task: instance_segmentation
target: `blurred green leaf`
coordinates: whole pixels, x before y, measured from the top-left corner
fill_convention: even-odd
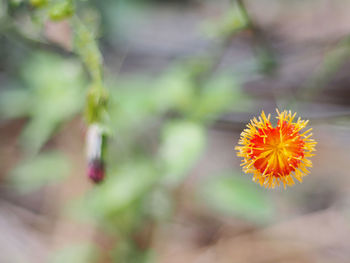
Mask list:
[[[133,163],[125,164],[117,169],[116,171],[110,171],[107,180],[94,192],[91,200],[92,210],[99,213],[101,216],[114,214],[118,213],[125,209],[129,208],[132,204],[151,188],[158,179],[159,175],[149,162],[135,161]]]
[[[229,173],[222,176],[218,176],[208,179],[200,190],[199,195],[200,200],[206,200],[207,204],[214,208],[216,210],[226,214],[234,214],[256,222],[263,222],[271,218],[273,214],[273,207],[271,202],[267,196],[267,192],[262,190],[259,186],[255,184],[249,179],[242,178],[238,173]]]
[[[15,88],[5,91],[0,94],[0,117],[8,119],[28,116],[28,112],[30,112],[33,103],[31,99],[31,95],[29,91],[25,89]]]
[[[236,4],[232,5],[227,11],[225,15],[220,16],[220,20],[214,22],[208,23],[204,25],[204,32],[206,32],[209,36],[214,37],[221,37],[221,38],[232,34],[235,32],[240,30],[246,28],[249,22],[243,10]]]
[[[186,108],[190,106],[193,99],[193,87],[189,80],[188,76],[179,70],[172,70],[158,80],[153,79],[142,75],[136,75],[120,78],[116,82],[108,84],[117,88],[111,88],[109,109],[113,125],[117,128],[119,132],[126,132],[129,134],[141,129],[145,131],[145,125],[149,124],[150,121],[161,118],[164,113],[171,110],[178,110],[182,111]]]
[[[50,7],[49,14],[50,19],[57,21],[70,17],[73,15],[74,11],[73,1],[71,0],[62,0],[58,2],[56,2]]]
[[[46,6],[48,4],[48,0],[31,0],[29,1],[31,5],[37,8],[40,8]]]
[[[69,59],[64,59],[54,55],[46,53],[37,53],[25,64],[21,73],[23,81],[27,85],[29,89],[23,90],[10,90],[4,93],[4,97],[9,101],[1,100],[1,107],[7,109],[7,116],[19,116],[25,114],[31,118],[21,137],[21,141],[24,146],[33,153],[37,152],[62,122],[66,121],[83,108],[84,98],[84,91],[85,81],[81,67],[77,61]]]
[[[238,85],[233,75],[226,73],[221,75],[214,77],[207,82],[202,89],[200,94],[197,98],[193,103],[189,109],[188,115],[192,118],[196,120],[205,120],[207,121],[212,120],[217,117],[221,114],[230,110],[239,109],[243,103],[247,101],[245,96],[242,91],[240,85]]]
[[[46,152],[32,158],[21,161],[12,171],[10,180],[12,181],[19,190],[25,192],[34,190],[46,184],[55,182],[61,180],[67,176],[70,169],[68,160],[62,153],[58,152]]]
[[[183,111],[189,107],[190,107],[194,96],[194,87],[193,82],[188,71],[185,71],[184,68],[179,67],[171,70],[164,75],[164,76],[160,78],[152,92],[152,96],[155,106],[159,112],[165,112],[172,109]]]
[[[9,2],[11,5],[16,7],[20,5],[20,3],[21,5],[24,0],[10,0]]]
[[[199,157],[205,145],[206,139],[205,130],[203,126],[192,122],[180,121],[171,122],[166,125],[163,131],[162,142],[160,149],[160,157],[165,166],[167,174],[164,182],[172,184],[180,182],[188,171]]]
[[[91,244],[79,244],[74,245],[71,245],[60,250],[56,252],[55,253],[50,261],[52,263],[90,263],[97,262],[97,256],[98,252],[96,247],[95,247]]]
[[[116,83],[110,84],[119,88],[117,89],[111,89],[110,100],[110,113],[113,125],[117,128],[119,132],[123,131],[129,133],[138,129],[144,126],[148,119],[154,117],[154,106],[152,96],[153,92],[150,91],[150,79],[145,77],[136,75],[136,76],[121,78]]]

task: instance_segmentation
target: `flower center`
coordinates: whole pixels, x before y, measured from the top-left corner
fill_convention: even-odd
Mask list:
[[[260,128],[257,134],[251,138],[249,147],[251,147],[250,157],[254,160],[254,167],[260,171],[264,175],[272,175],[276,177],[281,177],[289,175],[292,172],[300,165],[300,161],[304,156],[304,152],[303,148],[304,142],[301,140],[299,132],[295,132],[294,125],[284,122],[282,126],[279,124],[274,128],[269,125],[263,128]]]

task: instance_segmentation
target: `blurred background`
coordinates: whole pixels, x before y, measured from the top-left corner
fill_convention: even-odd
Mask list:
[[[294,262],[350,262],[350,136],[350,76],[348,72],[350,60],[350,2],[342,0],[245,0],[166,0],[85,0],[0,0],[0,263],[34,262],[75,263],[86,262],[241,263]],[[317,145],[311,174],[291,188],[264,189],[250,180],[252,176],[242,174],[234,148],[245,125],[263,110],[274,115],[276,108],[296,111],[303,119],[309,119]],[[103,86],[108,92],[108,99],[101,122],[107,132],[106,153],[103,158],[106,165],[106,178],[102,183],[94,185],[87,176],[87,169],[85,137],[88,126],[84,113],[88,94],[102,70],[101,56],[103,60]]]

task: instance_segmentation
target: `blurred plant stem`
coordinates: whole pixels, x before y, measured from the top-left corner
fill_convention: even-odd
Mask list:
[[[248,31],[252,33],[255,54],[259,63],[259,71],[264,74],[271,76],[274,74],[278,66],[275,54],[272,51],[272,49],[266,40],[263,33],[253,20],[248,11],[243,0],[231,0],[232,8],[236,8],[241,17],[241,23],[235,26],[231,26],[231,29],[219,39],[219,45],[217,46],[211,51],[212,55],[208,63],[194,76],[195,82],[197,86],[197,90],[212,77],[220,65],[230,47],[233,40],[237,35],[243,31]]]
[[[85,113],[86,119],[89,124],[97,123],[101,125],[105,123],[107,116],[107,106],[108,94],[103,82],[103,59],[93,34],[77,16],[73,16],[72,22],[75,38],[75,49],[91,78],[91,82],[87,97]]]
[[[254,45],[254,49],[259,62],[260,62],[260,71],[264,74],[269,75],[273,75],[277,69],[278,63],[275,55],[272,48],[266,38],[259,26],[255,23],[253,18],[250,15],[246,7],[244,0],[231,0],[236,2],[244,17],[246,21],[246,29],[251,31],[253,39]]]
[[[346,63],[350,56],[350,36],[347,36],[341,40],[330,50],[324,55],[323,60],[321,64],[307,80],[304,85],[298,88],[296,92],[289,97],[287,104],[290,107],[295,107],[298,101],[309,101],[313,98],[326,87],[340,68],[342,66]]]
[[[210,79],[220,65],[227,51],[230,47],[232,41],[236,36],[236,35],[250,27],[253,24],[247,12],[246,11],[245,7],[241,1],[232,0],[232,8],[237,7],[239,12],[243,15],[243,21],[238,25],[231,27],[228,33],[224,34],[219,41],[219,45],[214,47],[211,52],[211,56],[209,61],[204,66],[202,71],[196,72],[198,73],[195,77],[195,81],[199,87],[205,83],[209,79]]]

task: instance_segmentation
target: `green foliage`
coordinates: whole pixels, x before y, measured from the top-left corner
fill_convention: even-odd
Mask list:
[[[239,4],[234,4],[225,14],[221,16],[219,21],[217,21],[214,23],[207,24],[204,29],[210,36],[217,37],[226,37],[236,33],[243,29],[247,28],[250,22],[246,14]]]
[[[191,118],[197,120],[205,121],[209,121],[213,120],[223,113],[232,110],[239,110],[243,108],[247,108],[247,102],[249,102],[247,98],[243,93],[240,86],[237,83],[234,75],[226,73],[216,76],[204,83],[203,87],[199,95],[193,101],[188,113]]]
[[[74,15],[75,11],[75,0],[29,0],[30,5],[34,7],[34,15],[37,20],[42,21],[48,18],[53,21],[57,22],[62,20],[71,18]]]
[[[110,84],[111,88],[109,108],[110,116],[113,127],[117,128],[119,133],[123,133],[130,134],[147,125],[147,120],[154,114],[153,91],[149,90],[153,88],[148,84],[152,80],[136,75],[131,77],[120,77],[119,80]],[[117,89],[113,89],[113,87],[117,87]]]
[[[228,173],[221,175],[217,175],[209,179],[200,190],[198,195],[201,200],[206,200],[207,204],[215,209],[219,212],[229,215],[237,215],[255,222],[264,222],[267,220],[272,218],[273,212],[272,202],[267,197],[265,192],[258,186],[256,184],[252,184],[250,179],[242,178],[240,174],[232,172],[234,173]]]
[[[35,7],[39,8],[43,7],[48,4],[48,0],[30,0],[30,4]]]
[[[31,109],[32,105],[32,101],[30,100],[31,92],[26,89],[15,87],[11,87],[11,90],[6,91],[1,93],[0,100],[0,117],[3,119],[11,119],[28,116],[28,113]]]
[[[56,21],[64,19],[70,17],[74,14],[74,10],[73,1],[71,0],[62,0],[58,2],[55,2],[50,8],[49,12],[49,16],[52,20]]]
[[[177,110],[183,113],[187,108],[191,107],[191,103],[193,99],[194,95],[194,90],[195,86],[188,71],[183,68],[175,67],[167,72],[157,81],[152,94],[155,107],[161,112],[165,112],[171,109]]]
[[[204,127],[198,124],[190,122],[182,121],[177,122],[173,121],[165,126],[163,132],[163,141],[160,150],[160,156],[161,162],[164,166],[167,174],[164,180],[169,184],[177,184],[183,180],[188,171],[193,165],[203,151],[206,139],[205,136],[205,131]]]
[[[27,150],[34,153],[38,151],[47,140],[51,137],[55,130],[63,121],[67,121],[81,110],[83,103],[83,87],[85,83],[81,68],[75,60],[63,59],[48,53],[37,53],[30,58],[23,66],[21,73],[21,77],[28,89],[20,88],[5,91],[1,96],[0,107],[3,117],[29,117],[30,119],[23,132],[20,140]]]
[[[90,263],[97,262],[97,256],[98,254],[97,249],[90,244],[80,244],[78,245],[71,245],[64,248],[56,252],[54,257],[49,261],[52,263],[84,263],[88,262]]]
[[[51,183],[57,182],[68,176],[70,168],[69,162],[65,155],[59,152],[44,152],[34,157],[27,159],[21,161],[14,169],[11,173],[11,181],[16,187],[18,189],[23,192],[33,191],[46,184]]]
[[[9,0],[9,1],[11,5],[16,7],[20,5],[24,0]]]
[[[110,175],[107,179],[93,194],[91,201],[92,211],[101,216],[109,216],[119,214],[132,206],[134,202],[138,201],[156,182],[159,175],[149,162],[141,161],[137,162],[136,159],[133,163],[125,164],[117,169],[109,172]]]

